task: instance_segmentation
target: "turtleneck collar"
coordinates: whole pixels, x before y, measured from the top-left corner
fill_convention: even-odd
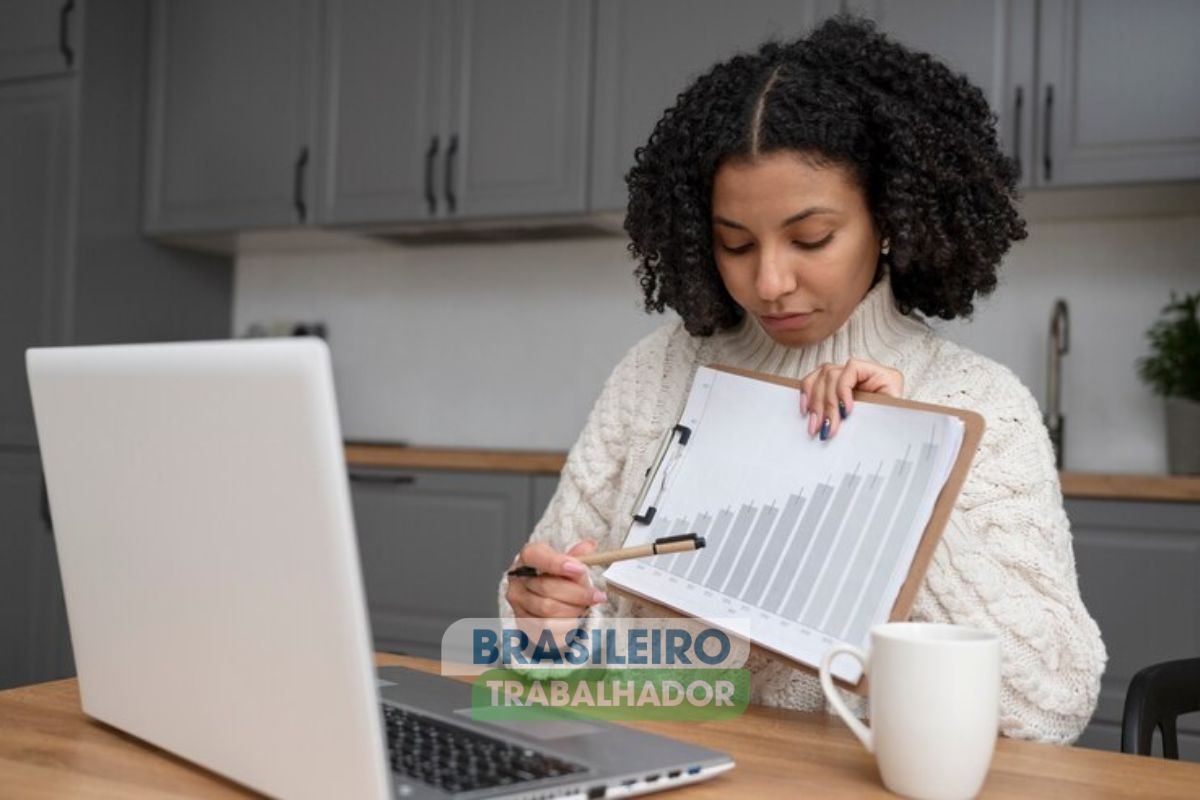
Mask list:
[[[860,358],[891,366],[902,363],[912,348],[912,344],[931,330],[924,322],[901,313],[896,305],[887,273],[871,289],[840,328],[824,340],[804,347],[794,348],[775,342],[752,315],[746,314],[738,325],[715,336],[719,362],[786,377],[801,378],[823,363],[843,363],[851,358]]]

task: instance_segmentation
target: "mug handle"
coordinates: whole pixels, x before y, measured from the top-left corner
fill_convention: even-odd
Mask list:
[[[860,740],[868,752],[873,753],[873,732],[851,712],[835,686],[830,671],[831,663],[837,655],[844,653],[856,658],[862,665],[865,673],[867,668],[867,655],[861,650],[849,644],[838,644],[827,651],[820,665],[819,675],[822,688],[831,705],[851,730]]]

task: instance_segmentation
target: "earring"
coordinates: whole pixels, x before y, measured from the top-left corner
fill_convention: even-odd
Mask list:
[[[890,250],[890,240],[885,237],[882,242],[880,251],[882,255],[887,255]]]

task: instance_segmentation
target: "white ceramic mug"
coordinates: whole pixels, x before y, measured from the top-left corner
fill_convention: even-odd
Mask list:
[[[993,632],[947,624],[896,622],[872,627],[870,656],[850,645],[837,645],[827,652],[820,667],[820,682],[833,707],[876,759],[884,785],[897,794],[924,800],[954,800],[976,796],[984,783],[993,753],[998,729],[1000,672],[999,638]],[[835,657],[845,652],[861,661],[869,683],[870,729],[849,710],[834,685],[829,669]]]

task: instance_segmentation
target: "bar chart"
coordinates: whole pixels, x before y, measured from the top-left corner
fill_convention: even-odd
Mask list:
[[[887,619],[961,441],[961,422],[956,417],[879,405],[856,404],[853,421],[842,428],[840,439],[822,443],[806,435],[793,390],[710,370],[697,376],[681,421],[692,431],[687,445],[678,445],[661,491],[653,496],[654,510],[650,525],[632,524],[626,544],[636,544],[663,536],[694,532],[706,538],[707,546],[701,550],[613,564],[606,573],[607,579],[685,613],[709,619],[741,617],[749,629],[737,631],[762,645],[810,664],[817,662],[832,642],[865,645],[871,625]],[[858,665],[839,662],[843,679],[858,680]]]

